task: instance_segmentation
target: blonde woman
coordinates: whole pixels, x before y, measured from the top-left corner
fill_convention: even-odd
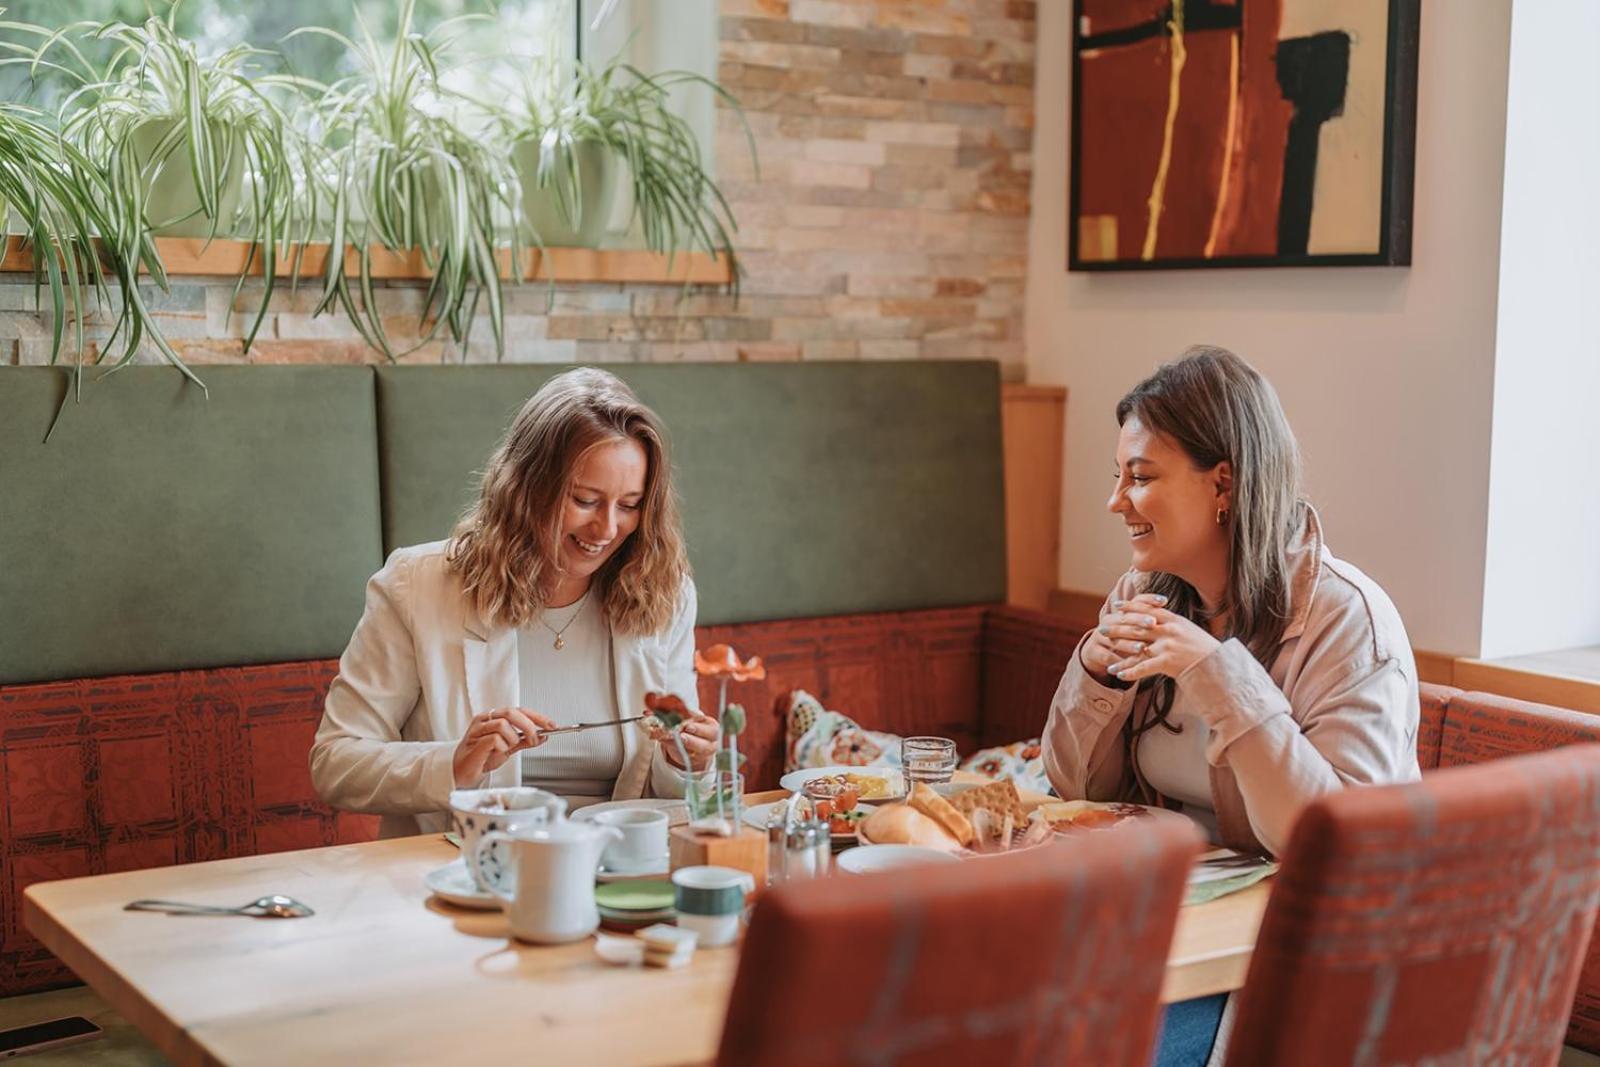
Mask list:
[[[1227,350],[1197,346],[1140,383],[1119,402],[1115,487],[1107,507],[1126,527],[1133,564],[1104,602],[1098,628],[1085,636],[1061,681],[1050,712],[1042,753],[1049,777],[1061,797],[1159,803],[1188,813],[1222,843],[1242,850],[1277,853],[1285,847],[1296,816],[1311,799],[1347,786],[1408,781],[1420,777],[1415,745],[1419,718],[1418,682],[1409,640],[1393,603],[1370,577],[1327,551],[1317,515],[1300,496],[1298,449],[1275,393],[1256,371]],[[1174,1004],[1169,1010],[1157,1065],[1202,1064],[1212,1052],[1223,997]]]
[[[675,692],[695,711],[682,736],[693,770],[704,770],[716,748],[717,724],[697,711],[693,657],[696,598],[687,563],[662,424],[620,380],[586,367],[553,378],[526,402],[488,463],[478,499],[446,541],[398,549],[368,584],[366,606],[331,686],[311,755],[311,773],[319,796],[335,807],[383,815],[382,836],[442,830],[452,789],[532,784],[566,797],[570,809],[601,800],[682,794],[683,772],[674,744],[629,726],[545,736],[555,726],[640,715],[646,691]]]

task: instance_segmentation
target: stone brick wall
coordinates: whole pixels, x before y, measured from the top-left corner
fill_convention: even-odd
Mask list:
[[[747,271],[741,296],[660,285],[589,284],[557,287],[529,284],[507,290],[507,361],[589,362],[711,360],[990,358],[1001,362],[1009,379],[1023,377],[1022,319],[1032,145],[1035,6],[1027,0],[721,0],[719,79],[742,103],[760,155],[758,180],[737,117],[725,108],[718,116],[717,174],[741,227],[738,242]],[[312,316],[316,286],[275,293],[267,321],[248,355],[243,350],[244,312],[260,297],[247,288],[230,316],[231,280],[180,278],[169,294],[151,293],[166,335],[190,362],[353,362],[381,359],[340,315]],[[0,362],[38,363],[49,357],[49,323],[32,311],[33,289],[27,277],[10,275],[0,287]],[[395,282],[378,292],[382,313],[398,342],[414,341],[421,285]],[[487,326],[480,320],[465,354],[446,341],[421,345],[406,361],[493,360]]]

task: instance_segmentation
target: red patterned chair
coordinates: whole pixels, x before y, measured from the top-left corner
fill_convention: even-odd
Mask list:
[[[911,877],[904,871],[779,886],[759,901],[742,951],[717,1062],[726,1067],[815,1067],[820,1064],[1027,1063],[1091,1063],[1113,1067],[1146,1067],[1159,1015],[1158,999],[1187,870],[1201,843],[1195,829],[1175,819],[1151,821],[1075,842],[951,867],[936,879]]]
[[[1265,916],[1230,1038],[1229,1063],[1318,1065],[1440,1063],[1556,1063],[1600,898],[1600,745],[1581,745],[1431,773],[1421,783],[1345,791],[1312,804],[1295,827]]]

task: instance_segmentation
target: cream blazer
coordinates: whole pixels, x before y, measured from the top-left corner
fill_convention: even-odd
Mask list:
[[[479,616],[445,562],[445,541],[397,549],[367,584],[365,608],[332,682],[310,756],[311,777],[318,796],[332,807],[382,815],[380,837],[447,830],[454,750],[473,715],[520,703],[516,628],[491,624]],[[686,579],[673,620],[663,633],[644,635],[613,634],[613,677],[619,714],[641,714],[647,691],[672,692],[698,708],[693,659],[697,593]],[[657,749],[639,728],[623,727],[624,762],[612,798],[632,799],[663,790]],[[501,787],[519,785],[521,760],[510,759],[475,785]]]
[[[1290,619],[1269,668],[1263,665],[1236,639],[1228,640],[1177,678],[1174,711],[1190,713],[1205,721],[1212,801],[1223,843],[1242,850],[1282,852],[1300,810],[1317,797],[1353,785],[1407,782],[1421,777],[1415,748],[1420,716],[1418,679],[1410,644],[1396,607],[1373,580],[1325,549],[1318,516],[1307,505],[1301,533],[1289,549]],[[1124,727],[1146,694],[1130,686],[1101,684],[1082,666],[1080,641],[1055,695],[1044,734],[1043,757],[1048,775],[1060,796],[1071,799],[1160,801],[1129,765]],[[1129,598],[1143,589],[1146,575],[1131,570],[1120,579],[1101,610],[1104,618],[1113,600]]]

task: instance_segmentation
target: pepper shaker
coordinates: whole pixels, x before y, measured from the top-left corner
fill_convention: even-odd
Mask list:
[[[794,824],[788,831],[785,865],[785,878],[789,880],[828,875],[831,863],[831,838],[827,821],[812,819]]]

